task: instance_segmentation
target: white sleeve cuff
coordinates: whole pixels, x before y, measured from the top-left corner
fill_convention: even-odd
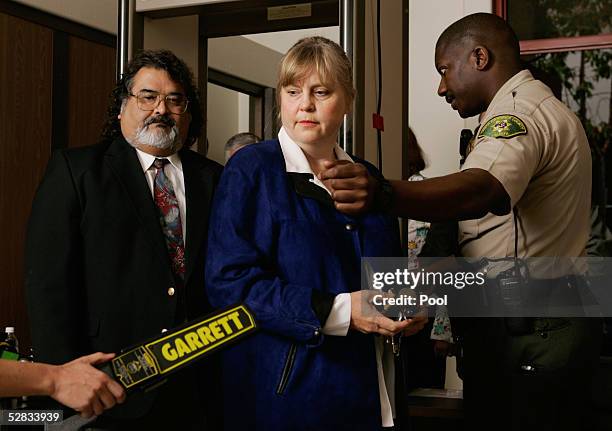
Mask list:
[[[335,296],[331,311],[321,331],[326,335],[337,336],[346,336],[350,325],[351,313],[351,298],[350,293],[342,293]]]

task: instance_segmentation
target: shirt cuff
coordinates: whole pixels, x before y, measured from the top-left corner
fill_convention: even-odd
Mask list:
[[[337,336],[346,336],[350,325],[351,313],[351,298],[350,293],[342,293],[337,295],[334,299],[331,311],[321,331],[326,335]]]

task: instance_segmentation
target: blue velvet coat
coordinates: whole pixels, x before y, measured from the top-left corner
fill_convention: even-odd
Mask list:
[[[398,220],[375,212],[362,217],[350,217],[336,211],[329,195],[321,188],[309,182],[310,174],[287,173],[279,142],[274,140],[242,148],[226,166],[215,194],[210,227],[206,274],[208,295],[213,306],[220,307],[243,301],[252,309],[262,330],[253,337],[230,348],[224,354],[225,423],[228,430],[379,430],[382,424],[373,336],[351,331],[344,337],[321,335],[320,328],[324,325],[313,309],[313,294],[335,295],[360,289],[360,257],[365,256],[397,256],[400,252]],[[363,161],[373,173],[375,168]]]

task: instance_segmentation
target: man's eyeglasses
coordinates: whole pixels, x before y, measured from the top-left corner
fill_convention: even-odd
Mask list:
[[[186,112],[189,102],[185,95],[179,94],[170,94],[166,95],[153,91],[147,91],[143,90],[136,94],[129,93],[128,95],[136,98],[138,109],[145,111],[154,111],[163,99],[167,109],[172,113],[180,115]]]

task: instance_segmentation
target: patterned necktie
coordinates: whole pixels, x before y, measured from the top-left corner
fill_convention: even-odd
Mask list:
[[[160,223],[165,239],[168,251],[172,264],[172,268],[178,282],[183,282],[185,270],[184,251],[184,245],[182,235],[182,227],[179,210],[178,201],[175,195],[172,184],[164,172],[164,166],[170,162],[166,159],[155,159],[154,165],[156,172],[154,183],[154,200],[158,209]]]

